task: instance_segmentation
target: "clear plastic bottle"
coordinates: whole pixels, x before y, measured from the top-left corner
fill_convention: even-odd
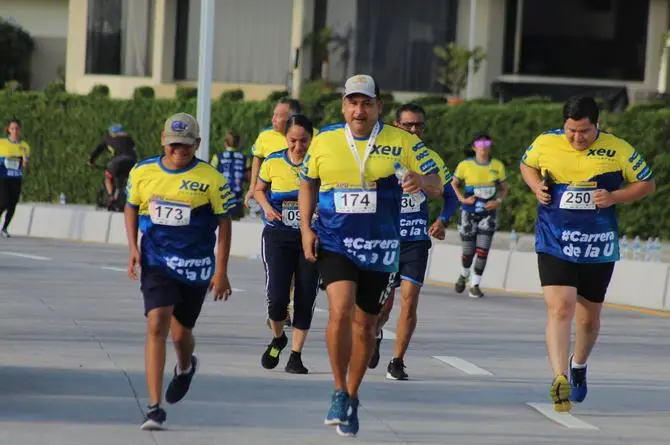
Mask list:
[[[396,176],[402,185],[402,183],[408,171],[400,163],[396,162],[394,165],[395,173]],[[423,192],[415,192],[417,193],[411,194],[411,196],[417,205],[422,204],[426,198]]]
[[[626,259],[628,255],[629,242],[625,234],[619,239],[619,243],[620,255],[622,259]]]
[[[640,259],[641,247],[641,241],[639,235],[636,235],[633,241],[633,260],[638,260]]]
[[[649,237],[646,242],[645,244],[644,261],[653,261],[654,250],[652,237]]]
[[[59,197],[59,201],[61,205],[65,205],[67,203],[66,196],[63,192],[61,192]]]
[[[261,211],[261,207],[257,202],[257,201],[253,198],[249,200],[249,213],[251,217],[258,217]]]
[[[515,251],[517,246],[518,240],[518,236],[514,229],[513,229],[510,234],[509,243],[509,250],[511,251]]]

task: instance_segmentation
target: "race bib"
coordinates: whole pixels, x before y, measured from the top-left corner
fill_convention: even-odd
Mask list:
[[[497,190],[495,186],[491,186],[487,187],[475,187],[474,190],[474,196],[478,198],[486,200],[490,199],[495,195]]]
[[[7,170],[19,170],[21,164],[21,160],[16,158],[5,158],[4,163],[5,166]]]
[[[335,191],[334,198],[336,213],[351,214],[365,214],[376,213],[377,205],[377,196],[376,191],[372,190],[366,191]]]
[[[287,201],[282,203],[282,222],[287,226],[294,228],[299,228],[300,220],[300,216],[297,201]]]
[[[175,202],[163,201],[159,201],[151,200],[149,207],[152,224],[170,226],[186,226],[190,224],[191,209],[188,204]]]
[[[414,199],[412,195],[403,194],[401,200],[401,213],[415,213],[420,211],[422,205],[418,201]]]
[[[561,196],[560,205],[558,206],[562,209],[575,210],[593,210],[596,208],[593,195],[595,190],[582,190],[566,189]]]

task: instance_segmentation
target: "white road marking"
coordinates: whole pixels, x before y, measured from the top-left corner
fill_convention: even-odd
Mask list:
[[[246,292],[246,290],[237,288],[232,288],[232,291],[235,292]]]
[[[562,413],[555,411],[552,404],[546,403],[530,403],[529,401],[528,405],[551,420],[564,426],[571,429],[589,430],[600,431],[599,428],[583,421],[566,412]]]
[[[327,313],[328,311],[324,309],[319,308],[316,308],[313,310],[317,313]]]
[[[44,261],[49,261],[53,259],[49,257],[47,257],[34,255],[21,253],[17,252],[10,252],[4,251],[6,252],[0,252],[4,255],[22,258],[37,260]]]
[[[383,333],[383,337],[384,339],[395,340],[396,338],[396,336],[394,332],[386,329],[382,329]]]
[[[101,269],[106,270],[118,272],[126,272],[127,270],[126,268],[109,266],[101,266]]]
[[[452,356],[433,356],[433,358],[444,363],[465,373],[470,375],[489,376],[494,375],[490,372],[473,364],[472,363],[460,358]]]

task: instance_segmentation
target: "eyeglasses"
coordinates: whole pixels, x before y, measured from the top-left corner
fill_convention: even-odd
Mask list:
[[[474,146],[477,148],[487,148],[491,147],[492,143],[492,141],[488,139],[479,139],[474,142]]]
[[[418,129],[424,129],[425,127],[425,123],[423,122],[400,122],[399,124],[402,128],[409,129],[413,127],[415,127]]]

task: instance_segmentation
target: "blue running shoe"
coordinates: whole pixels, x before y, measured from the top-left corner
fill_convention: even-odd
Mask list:
[[[324,421],[324,425],[339,425],[346,421],[347,409],[347,405],[349,398],[347,394],[342,390],[338,390],[333,393],[330,408]]]
[[[586,381],[587,368],[573,368],[572,364],[574,356],[570,356],[570,378],[571,388],[570,401],[580,403],[584,401],[587,395],[587,379]]]
[[[346,423],[342,423],[337,426],[337,433],[342,436],[349,437],[355,437],[359,430],[358,408],[359,406],[359,399],[349,399],[346,414]]]

